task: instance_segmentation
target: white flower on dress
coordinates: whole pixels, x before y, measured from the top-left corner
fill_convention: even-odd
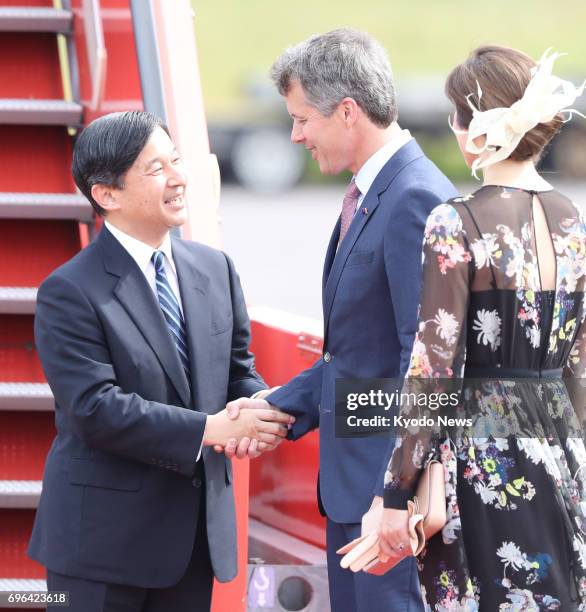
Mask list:
[[[557,483],[561,483],[562,479],[559,463],[562,461],[563,451],[559,445],[551,444],[545,441],[541,441],[543,452],[545,469],[548,473]]]
[[[442,529],[442,537],[444,544],[450,544],[454,542],[458,539],[461,528],[461,520],[459,516],[455,516],[448,519],[448,520]]]
[[[577,534],[574,538],[573,542],[573,546],[574,550],[578,553],[579,559],[582,569],[586,569],[586,544],[580,534]]]
[[[532,347],[536,349],[539,348],[541,341],[541,328],[534,326],[527,328],[526,332],[530,343]]]
[[[528,570],[532,566],[529,564],[525,554],[521,552],[518,546],[512,542],[503,542],[500,548],[496,551],[501,560],[505,565],[505,567],[510,567],[515,571],[528,566]]]
[[[500,258],[501,254],[500,248],[497,242],[498,236],[495,234],[486,233],[482,235],[482,239],[477,239],[470,245],[474,258],[476,267],[479,269],[490,266],[498,267],[495,258]]]
[[[540,612],[540,606],[535,601],[532,593],[529,589],[511,588],[506,596],[510,603],[501,603],[499,607],[499,612]]]
[[[489,480],[489,485],[493,487],[496,486],[500,486],[502,483],[502,479],[500,475],[501,474],[495,473],[490,475]]]
[[[445,340],[449,347],[456,342],[459,329],[459,324],[454,315],[440,308],[437,313],[434,319],[434,322],[436,326],[436,332],[442,340]]]
[[[503,257],[506,264],[505,272],[507,277],[511,278],[515,277],[515,282],[518,287],[524,287],[523,275],[525,266],[525,249],[522,240],[518,238],[508,226],[499,223],[496,228],[502,235],[503,241],[509,248]]]
[[[494,444],[497,450],[501,452],[504,451],[508,451],[509,449],[509,443],[507,438],[505,437],[499,437],[494,439]]]
[[[571,452],[578,465],[580,465],[580,473],[586,478],[586,446],[584,440],[579,438],[568,438],[566,442],[568,448]]]
[[[476,482],[474,485],[474,489],[476,493],[480,496],[483,503],[489,505],[493,504],[499,499],[499,494],[490,486],[488,486],[484,483],[480,482]]]
[[[491,350],[494,351],[501,345],[501,319],[497,311],[497,310],[490,311],[483,309],[477,312],[477,317],[473,325],[473,330],[479,332],[477,338],[477,343],[486,345],[490,344]]]

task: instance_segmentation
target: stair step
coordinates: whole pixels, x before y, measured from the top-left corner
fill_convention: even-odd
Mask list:
[[[7,32],[45,32],[66,33],[71,31],[72,17],[72,12],[68,10],[38,7],[0,7],[0,31]]]
[[[42,488],[42,481],[0,480],[0,508],[33,509],[37,507]]]
[[[79,194],[37,193],[6,193],[0,193],[0,218],[35,219],[59,219],[76,220],[88,222],[93,220],[93,210],[86,198]]]
[[[44,383],[24,383],[2,382],[0,385],[0,410],[21,411],[54,411],[54,397],[48,384]]]
[[[37,288],[33,287],[0,287],[0,314],[34,314],[36,302]]]
[[[57,125],[72,126],[81,125],[83,108],[81,104],[74,102],[62,100],[16,99],[0,98],[0,124],[35,125]]]

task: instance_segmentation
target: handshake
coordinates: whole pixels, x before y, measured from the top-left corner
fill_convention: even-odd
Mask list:
[[[228,403],[225,409],[207,418],[203,441],[204,446],[213,446],[216,452],[224,452],[227,457],[236,457],[240,459],[247,457],[255,458],[267,451],[274,450],[286,436],[290,426],[295,422],[295,418],[270,405],[266,400],[258,398],[242,398]]]

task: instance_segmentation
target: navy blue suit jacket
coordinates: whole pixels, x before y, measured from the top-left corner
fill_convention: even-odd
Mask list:
[[[335,522],[357,523],[368,509],[374,494],[382,496],[384,475],[389,451],[389,437],[335,438],[335,380],[343,378],[398,378],[406,373],[414,338],[420,292],[423,231],[428,215],[435,206],[458,194],[453,185],[423,153],[415,140],[411,140],[397,151],[379,173],[363,200],[337,253],[340,224],[339,219],[332,235],[326,257],[323,279],[324,352],[329,354],[328,361],[322,359],[269,396],[268,401],[296,417],[290,438],[295,439],[320,426],[320,497],[327,516]]]
[[[203,486],[207,505],[206,528],[214,574],[221,581],[231,580],[236,573],[236,528],[230,461],[206,448],[196,470],[196,459],[204,431],[206,416],[223,409],[227,401],[265,389],[248,348],[250,337],[249,322],[239,281],[231,261],[222,253],[201,244],[172,239],[172,247],[182,299],[191,366],[191,380],[188,381],[155,296],[138,265],[105,227],[97,240],[56,271],[39,288],[35,322],[35,341],[46,376],[55,397],[56,437],[47,457],[41,497],[28,554],[54,572],[91,580],[148,588],[163,588],[177,583],[185,572],[193,551]]]

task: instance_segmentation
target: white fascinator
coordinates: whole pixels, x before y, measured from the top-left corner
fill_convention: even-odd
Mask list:
[[[586,117],[571,106],[583,92],[586,86],[586,81],[579,87],[552,74],[553,62],[563,54],[552,52],[550,47],[544,53],[538,63],[532,70],[532,76],[522,98],[509,107],[499,107],[483,111],[478,110],[470,100],[472,93],[466,97],[473,114],[468,130],[466,146],[467,151],[478,156],[472,164],[472,173],[476,177],[477,170],[506,159],[515,149],[525,134],[540,123],[550,122],[559,113],[565,116],[564,122],[569,121],[574,114]],[[482,136],[486,137],[482,145],[475,144],[474,140]],[[478,83],[478,101],[482,96],[482,91]]]

